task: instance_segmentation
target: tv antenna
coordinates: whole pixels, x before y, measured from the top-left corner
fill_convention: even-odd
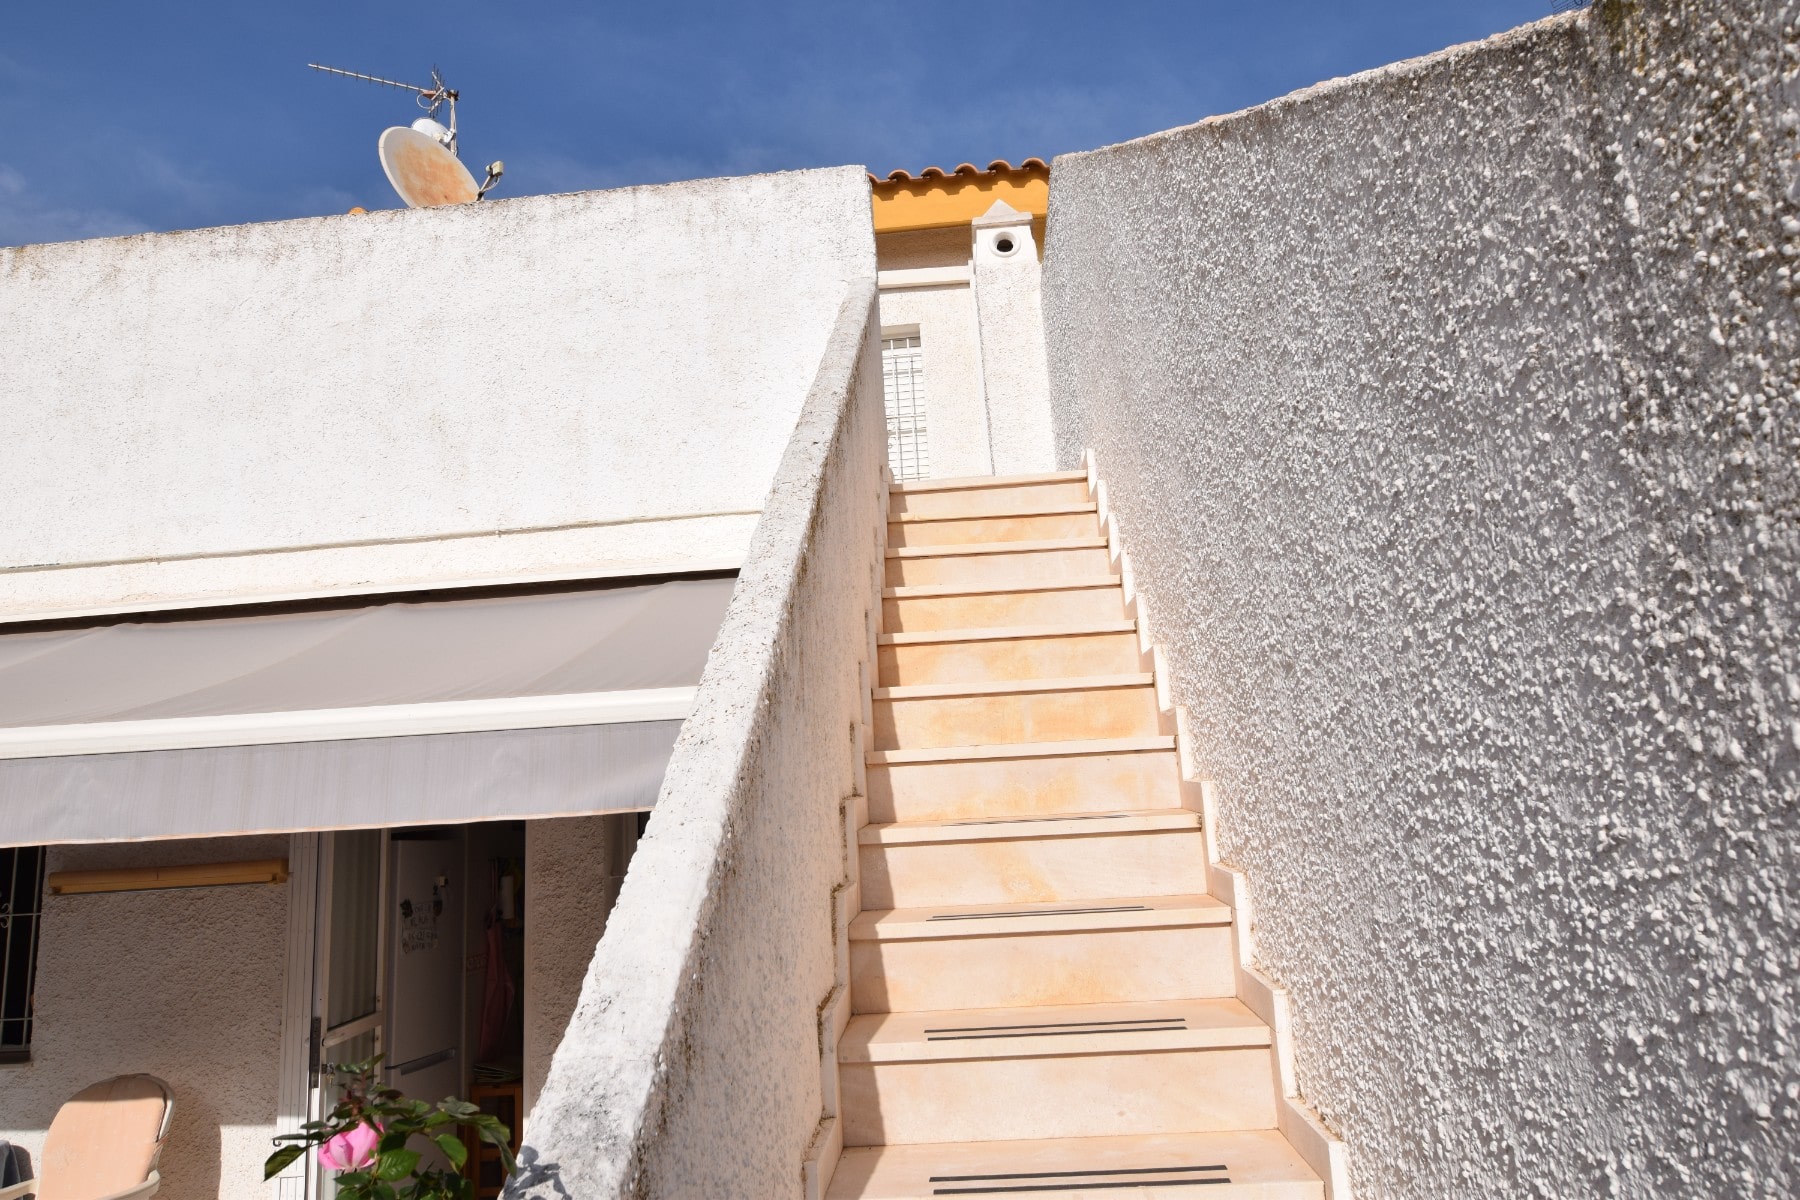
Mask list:
[[[472,175],[458,158],[457,103],[460,91],[447,87],[435,65],[431,73],[433,84],[428,87],[310,62],[306,66],[320,72],[411,92],[426,115],[413,121],[409,127],[395,126],[383,131],[377,152],[390,182],[409,207],[429,207],[480,201],[504,173],[504,164],[497,160],[488,166],[486,180],[477,188]],[[448,106],[448,127],[435,119],[441,107]]]

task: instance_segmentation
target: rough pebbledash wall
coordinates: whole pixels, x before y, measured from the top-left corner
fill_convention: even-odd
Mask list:
[[[1303,1093],[1347,1140],[1359,1196],[1785,1196],[1800,1193],[1800,630],[1800,341],[1794,272],[1800,264],[1796,0],[1604,2],[1584,13],[1295,95],[1262,108],[1055,161],[1047,259],[1046,319],[1061,460],[1093,446],[1159,641],[1166,643],[1205,766],[1223,785],[1223,845],[1254,885],[1260,954],[1294,995]]]

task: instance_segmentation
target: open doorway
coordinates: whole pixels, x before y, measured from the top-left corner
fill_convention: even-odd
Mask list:
[[[341,1097],[333,1067],[382,1055],[385,1082],[412,1097],[433,1102],[451,1095],[470,1100],[505,1123],[518,1139],[531,1100],[547,1071],[649,814],[629,813],[397,829],[335,831],[317,834],[316,918],[312,927],[312,966],[309,1115],[317,1120]],[[470,1168],[478,1200],[499,1195],[503,1182],[495,1152],[470,1141]],[[306,1197],[329,1200],[332,1180],[309,1157]]]

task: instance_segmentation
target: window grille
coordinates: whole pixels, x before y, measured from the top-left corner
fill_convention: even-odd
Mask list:
[[[43,847],[0,849],[0,1062],[15,1062],[28,1060],[33,1020],[33,989],[42,906],[44,859]]]
[[[925,403],[925,384],[920,337],[916,334],[882,339],[882,359],[888,440],[889,467],[898,481],[927,478],[930,474]]]

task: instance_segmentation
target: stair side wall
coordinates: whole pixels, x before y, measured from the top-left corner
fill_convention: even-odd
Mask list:
[[[1590,10],[1153,137],[1055,161],[1046,263],[1046,328],[1061,462],[1094,447],[1201,771],[1216,782],[1219,852],[1255,886],[1254,959],[1291,992],[1297,1087],[1348,1146],[1358,1195],[1778,1195],[1800,1190],[1793,1033],[1774,1016],[1799,1003],[1791,850],[1800,826],[1800,559],[1795,264],[1800,261],[1800,180],[1795,157],[1800,5],[1790,0],[1602,2]]]
[[[729,1196],[800,1197],[808,1183],[828,1182],[835,1108],[835,1034],[847,1009],[845,926],[857,907],[849,833],[858,819],[867,689],[882,559],[884,423],[872,278],[851,291],[779,474],[647,829],[588,971],[579,1000],[534,1110],[509,1198]]]

